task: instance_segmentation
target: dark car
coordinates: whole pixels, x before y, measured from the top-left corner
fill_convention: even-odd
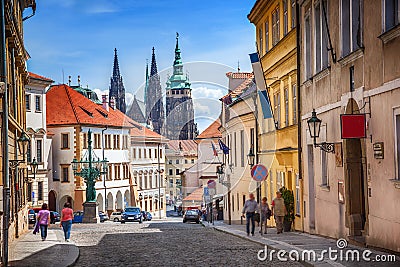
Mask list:
[[[183,223],[189,222],[190,221],[198,223],[200,223],[200,216],[197,210],[187,210],[184,215],[183,218]]]
[[[99,212],[100,222],[105,222],[103,221],[109,220],[109,218],[107,214],[103,212],[99,211],[101,212]]]
[[[50,211],[50,214],[51,224],[55,224],[56,222],[60,222],[60,214],[58,212],[54,211]]]
[[[122,214],[121,219],[121,223],[130,222],[137,222],[142,223],[143,221],[143,217],[141,211],[139,207],[127,207]]]
[[[146,219],[147,221],[151,221],[152,220],[152,216],[150,212],[147,212],[146,215]]]
[[[28,212],[28,220],[30,224],[35,224],[36,220],[36,214],[34,210],[32,209],[31,208]]]

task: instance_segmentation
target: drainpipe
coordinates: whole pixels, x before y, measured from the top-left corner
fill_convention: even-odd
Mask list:
[[[303,203],[303,185],[304,179],[303,181],[302,166],[302,131],[301,110],[301,106],[300,83],[301,75],[300,71],[301,67],[301,61],[300,59],[301,51],[300,47],[301,43],[300,18],[300,5],[296,0],[296,43],[297,65],[297,93],[296,91],[297,97],[297,119],[298,129],[297,133],[298,145],[298,168],[299,174],[300,198],[300,207]],[[302,230],[304,233],[304,217],[301,223]]]
[[[3,215],[2,236],[3,242],[2,253],[2,260],[3,266],[8,266],[8,235],[10,206],[9,169],[9,153],[8,148],[9,144],[8,139],[8,101],[7,78],[7,68],[5,24],[5,0],[0,0],[0,15],[1,19],[0,24],[1,29],[0,32],[0,80],[4,87],[3,91],[2,108],[2,154],[3,155],[2,159],[3,185]]]

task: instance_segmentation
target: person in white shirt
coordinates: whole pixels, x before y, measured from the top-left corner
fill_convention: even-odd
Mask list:
[[[250,222],[251,220],[252,227],[251,232],[252,236],[254,236],[255,226],[255,213],[258,209],[258,204],[256,201],[253,193],[249,193],[249,198],[245,203],[242,210],[242,216],[246,215],[246,230],[248,237],[250,233]]]

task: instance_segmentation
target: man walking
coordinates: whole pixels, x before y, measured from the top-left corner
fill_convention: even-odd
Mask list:
[[[249,194],[249,199],[247,200],[246,201],[242,210],[242,216],[246,215],[246,228],[247,236],[249,236],[250,232],[250,220],[252,224],[251,235],[254,236],[255,228],[255,222],[254,218],[256,210],[258,210],[258,204],[255,200],[254,194],[252,193]]]
[[[276,193],[276,197],[272,202],[271,204],[272,208],[272,215],[274,215],[276,224],[277,231],[277,235],[278,234],[282,233],[283,229],[283,224],[284,216],[287,214],[286,209],[284,202],[284,200],[280,191],[277,191]]]

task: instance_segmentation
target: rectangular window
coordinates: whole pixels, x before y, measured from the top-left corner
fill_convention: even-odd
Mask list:
[[[236,131],[234,134],[234,155],[235,153],[234,160],[234,165],[235,167],[239,166],[237,164],[237,140]]]
[[[176,158],[176,164],[179,164],[180,163],[178,158],[177,160]]]
[[[396,145],[396,149],[397,167],[397,179],[400,180],[400,110],[399,110],[395,117],[396,131],[396,141],[395,139]]]
[[[42,161],[43,163],[42,152],[42,140],[37,140],[36,143],[36,158],[37,162],[41,163]]]
[[[172,164],[173,161],[172,160],[168,160],[168,164]]]
[[[180,174],[180,170],[178,169],[176,169],[176,175],[179,175]]]
[[[291,0],[291,27],[292,29],[296,27],[296,2],[295,0]]]
[[[306,79],[308,79],[312,77],[311,58],[311,28],[310,9],[308,9],[305,16],[305,61],[306,67],[305,72],[306,70]]]
[[[143,158],[147,158],[147,152],[146,154],[147,150],[146,148],[144,149],[143,150]]]
[[[173,187],[173,179],[169,179],[169,186],[170,188]]]
[[[68,149],[69,147],[69,134],[61,134],[61,149]]]
[[[399,24],[400,13],[399,0],[384,0],[384,15],[383,13],[384,21],[384,31],[387,31],[393,28]]]
[[[35,111],[40,112],[42,110],[41,107],[41,96],[35,96]]]
[[[280,93],[278,93],[274,95],[274,105],[276,120],[276,126],[279,130],[280,127],[281,115],[280,96]]]
[[[39,201],[43,201],[43,181],[39,181],[41,182],[38,182],[38,199]]]
[[[150,148],[149,150],[149,157],[151,160],[152,156],[152,152]]]
[[[285,126],[289,126],[289,98],[288,89],[286,89],[288,88],[284,89],[285,105]]]
[[[173,175],[173,169],[169,169],[169,175]]]
[[[25,96],[26,106],[26,110],[29,111],[31,110],[31,103],[30,98],[31,100],[31,96],[32,95],[28,94]]]
[[[342,57],[343,57],[358,49],[361,45],[361,23],[360,0],[341,0],[341,31],[342,49],[341,53]]]
[[[31,161],[32,163],[32,156],[31,145],[31,141],[28,141],[27,150],[27,159],[28,165]]]
[[[136,148],[133,148],[133,153],[132,151],[133,155],[133,158],[136,159]]]
[[[355,88],[354,83],[354,66],[352,66],[349,68],[350,76],[349,74],[350,78],[350,92],[354,92]]]
[[[188,160],[186,158],[185,160],[185,164],[188,164]]]
[[[288,5],[287,0],[283,0],[283,28],[284,26],[283,32],[284,37],[288,32]]]
[[[160,160],[163,156],[162,157],[163,153],[162,149],[159,149],[159,154]]]
[[[138,150],[138,158],[141,159],[142,157],[141,151],[143,150],[139,149]]]
[[[27,201],[30,202],[32,201],[32,183],[28,183],[27,186]]]
[[[69,182],[69,167],[67,166],[63,166],[61,167],[62,169],[62,182]]]
[[[88,137],[87,133],[83,133],[83,148],[86,149],[88,148],[88,141],[87,137]]]
[[[279,42],[280,38],[280,23],[279,10],[279,6],[273,11],[272,16],[272,38],[273,46],[274,46]]]
[[[296,203],[295,208],[296,215],[300,215],[300,189],[299,174],[297,174],[295,175],[296,183],[296,193],[295,191],[296,197],[295,195],[296,199]]]
[[[320,72],[324,68],[328,67],[328,42],[327,27],[323,11],[324,7],[328,15],[327,6],[327,2],[328,1],[324,0],[319,2],[315,5],[315,26],[314,30],[315,36],[315,65],[316,73]]]
[[[265,49],[267,53],[269,50],[269,19],[268,17],[265,23]]]
[[[296,124],[297,122],[297,89],[296,84],[292,84],[292,90],[293,102],[292,107],[293,105],[293,124]]]
[[[327,167],[328,169],[327,162],[327,152],[325,152],[321,150],[321,185],[324,186],[328,186],[328,174]]]
[[[195,159],[191,159],[191,163],[194,164],[195,163]]]
[[[154,149],[154,153],[156,160],[158,158],[157,151],[157,149]]]
[[[241,150],[241,167],[245,167],[245,154],[244,149],[245,151],[244,142],[244,130],[241,130],[240,133]]]

